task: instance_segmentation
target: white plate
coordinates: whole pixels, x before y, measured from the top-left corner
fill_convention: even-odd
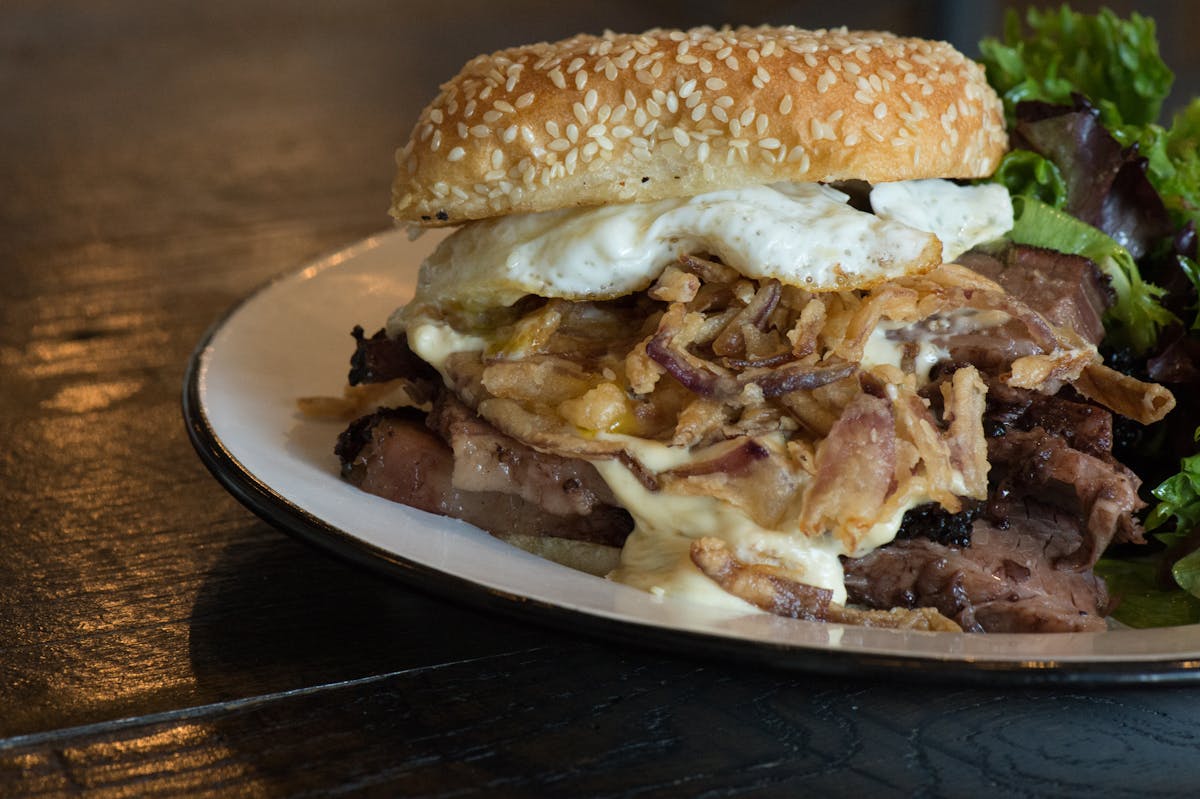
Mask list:
[[[206,464],[227,489],[267,521],[352,560],[378,568],[445,597],[483,605],[559,626],[664,649],[833,673],[886,672],[1015,682],[1180,680],[1200,677],[1200,626],[1078,634],[965,635],[843,627],[725,610],[654,596],[548,562],[511,547],[462,522],[421,512],[362,492],[340,480],[332,446],[343,425],[304,418],[296,412],[297,397],[340,394],[354,343],[348,333],[358,323],[371,332],[411,295],[418,263],[442,234],[429,234],[413,243],[400,231],[370,238],[261,287],[213,327],[192,357],[184,390],[184,413],[193,443]]]

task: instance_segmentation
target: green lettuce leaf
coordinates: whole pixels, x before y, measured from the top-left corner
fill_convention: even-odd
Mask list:
[[[1200,227],[1200,98],[1196,98],[1175,116],[1170,129],[1154,124],[1142,126],[1128,125],[1116,126],[1112,131],[1114,138],[1124,146],[1137,145],[1139,153],[1148,159],[1147,175],[1159,193],[1177,224],[1182,225],[1190,221]]]
[[[1032,151],[1019,149],[1006,153],[992,178],[1006,187],[1012,196],[1029,196],[1060,210],[1067,202],[1067,188],[1065,180],[1059,168],[1051,161]]]
[[[1015,196],[1013,200],[1015,221],[1009,237],[1016,243],[1043,247],[1090,258],[1107,275],[1117,300],[1106,313],[1105,321],[1107,336],[1116,344],[1130,347],[1141,354],[1156,342],[1160,330],[1176,318],[1158,302],[1164,289],[1142,280],[1138,267],[1127,250],[1099,230],[1040,200],[1026,196]]]
[[[1154,20],[1134,13],[1125,21],[1106,8],[1096,15],[1077,14],[1064,5],[1056,10],[1029,9],[1024,17],[1029,30],[1023,29],[1020,16],[1011,9],[1007,15],[1003,42],[991,37],[979,43],[989,82],[1002,96],[1010,123],[1016,103],[1026,100],[1039,100],[1059,104],[1071,104],[1071,93],[1082,93],[1099,109],[1105,125],[1110,128],[1123,124],[1144,125],[1157,121],[1174,77],[1159,55]]]
[[[1164,588],[1158,580],[1158,566],[1156,561],[1146,559],[1130,560],[1103,558],[1095,565],[1095,572],[1105,580],[1111,596],[1119,602],[1112,616],[1129,627],[1144,628],[1183,625],[1200,623],[1200,598],[1176,589]]]

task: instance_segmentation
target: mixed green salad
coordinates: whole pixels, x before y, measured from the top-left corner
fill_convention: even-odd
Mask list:
[[[988,38],[979,45],[989,81],[1003,99],[1012,147],[995,176],[1013,195],[1015,217],[1013,241],[1088,257],[1107,275],[1115,298],[1105,317],[1105,359],[1110,365],[1144,380],[1162,383],[1173,391],[1179,404],[1166,419],[1149,428],[1117,425],[1114,453],[1141,476],[1158,501],[1144,520],[1151,547],[1113,548],[1095,567],[1119,603],[1112,616],[1133,628],[1200,623],[1200,387],[1200,263],[1197,259],[1197,225],[1200,221],[1200,99],[1193,100],[1164,124],[1163,113],[1174,75],[1160,57],[1154,21],[1135,13],[1125,20],[1107,9],[1090,16],[1065,8],[1008,13],[1003,38]]]

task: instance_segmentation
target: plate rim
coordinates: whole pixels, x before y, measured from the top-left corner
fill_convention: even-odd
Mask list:
[[[246,468],[219,437],[205,410],[201,384],[212,352],[212,341],[247,305],[287,280],[313,277],[381,244],[390,231],[381,231],[274,275],[238,299],[208,327],[189,356],[183,376],[180,407],[190,443],[205,467],[225,490],[264,522],[324,553],[399,582],[436,599],[446,601],[597,641],[613,642],[674,657],[699,654],[710,660],[836,677],[899,678],[909,681],[946,681],[993,686],[1175,684],[1200,681],[1200,658],[1181,656],[1139,660],[1060,660],[1039,655],[1019,660],[903,655],[742,639],[693,630],[662,626],[632,618],[614,618],[498,589],[413,560],[365,541],[296,505]]]

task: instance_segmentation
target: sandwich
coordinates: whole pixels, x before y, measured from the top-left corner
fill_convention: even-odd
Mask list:
[[[344,410],[356,415],[335,444],[344,477],[365,490],[434,513],[459,517],[532,552],[662,596],[821,621],[934,630],[1071,631],[1104,629],[1109,597],[1092,567],[1109,544],[1141,541],[1139,479],[1112,455],[1113,414],[1143,425],[1161,419],[1175,402],[1168,391],[1106,367],[1097,349],[1112,291],[1094,261],[1012,242],[1013,206],[1003,185],[986,182],[1007,150],[1003,109],[980,67],[947,44],[877,32],[760,27],[591,34],[478,56],[441,88],[398,153],[391,214],[415,228],[457,226],[421,266],[415,296],[370,337],[358,327]]]

